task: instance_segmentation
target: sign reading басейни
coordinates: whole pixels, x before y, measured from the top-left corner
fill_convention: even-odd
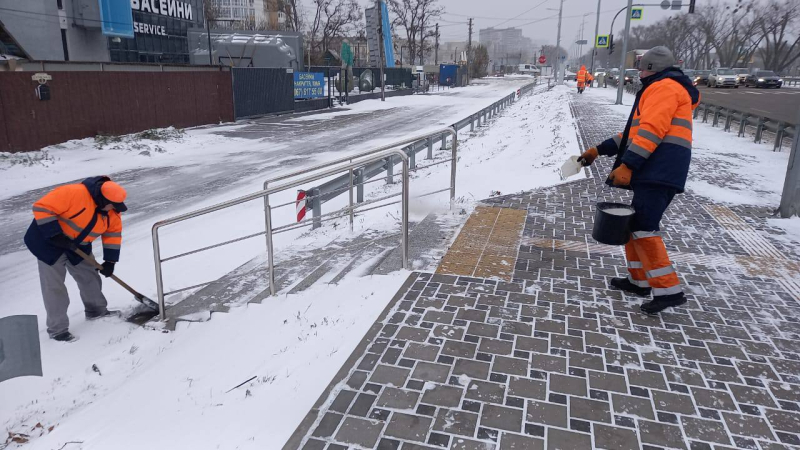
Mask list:
[[[294,72],[294,98],[319,98],[325,96],[325,82],[323,73],[298,72]]]
[[[178,0],[130,0],[132,10],[158,14],[169,17],[193,21],[193,16],[192,5]]]

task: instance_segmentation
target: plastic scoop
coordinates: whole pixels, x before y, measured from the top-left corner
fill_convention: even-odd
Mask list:
[[[574,175],[579,173],[583,167],[578,161],[579,156],[574,155],[564,162],[560,169],[560,175],[562,181]]]

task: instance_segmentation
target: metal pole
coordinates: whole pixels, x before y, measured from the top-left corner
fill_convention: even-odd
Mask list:
[[[210,20],[206,18],[207,31],[208,35],[208,43],[209,61],[209,65],[213,65],[212,51],[211,36],[210,24]]]
[[[354,176],[353,169],[352,166],[349,170],[349,215],[350,231],[353,232],[354,226],[354,205],[353,190],[353,186]]]
[[[163,286],[163,281],[161,265],[160,248],[158,233],[158,226],[157,224],[152,227],[152,235],[154,255],[157,290],[159,309],[159,316],[161,321],[166,320],[165,307],[165,300]]]
[[[359,204],[364,202],[364,170],[361,168],[355,170],[357,188],[356,186],[356,200]]]
[[[455,206],[456,184],[457,163],[457,159],[458,137],[457,132],[454,131],[452,142],[452,151],[451,156],[452,160],[451,165],[451,175],[450,198],[450,206],[452,210]]]
[[[267,250],[268,279],[270,294],[272,296],[276,295],[276,291],[274,267],[274,250],[272,236],[272,226],[271,209],[269,201],[269,195],[264,195],[265,217],[265,234]],[[264,190],[267,190],[268,186],[268,182],[264,182]]]
[[[590,72],[594,75],[594,64],[595,54],[597,51],[596,47],[598,32],[599,34],[599,24],[601,4],[601,0],[598,0],[596,18],[596,24],[593,44],[592,45],[592,55],[590,65]]]
[[[564,0],[560,0],[559,14],[558,25],[557,37],[556,54],[556,60],[555,75],[557,79],[555,84],[563,84],[563,77],[559,77],[560,68],[560,57],[561,59],[560,51],[561,29],[562,22],[563,4]]]
[[[633,0],[628,0],[628,3],[626,15],[626,24],[623,39],[624,39],[622,49],[620,60],[620,66],[618,78],[618,83],[617,96],[615,104],[618,105],[623,105],[622,100],[625,81],[625,68],[626,56],[628,45],[631,17]]]
[[[384,71],[385,61],[384,46],[382,24],[383,24],[382,17],[382,13],[381,0],[376,0],[376,10],[378,17],[378,21],[380,57],[380,71],[381,93],[381,100],[385,102],[385,94]]]
[[[313,222],[312,229],[318,228],[322,226],[321,211],[321,200],[320,189],[316,188],[312,190],[312,208]]]
[[[796,164],[800,150],[800,132],[798,131],[800,125],[793,126],[793,139],[781,201],[780,208],[781,217],[788,218],[794,215],[800,216],[800,164]],[[800,116],[800,111],[797,115]]]
[[[407,270],[410,268],[409,263],[408,220],[409,222],[409,173],[408,160],[404,158],[401,163],[402,163],[402,234],[402,260],[403,269]]]

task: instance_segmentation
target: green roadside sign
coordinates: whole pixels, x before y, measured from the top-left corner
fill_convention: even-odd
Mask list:
[[[595,47],[598,48],[608,48],[609,46],[609,35],[597,35],[596,40]]]

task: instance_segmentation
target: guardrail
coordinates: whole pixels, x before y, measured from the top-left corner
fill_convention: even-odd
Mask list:
[[[159,310],[160,320],[166,320],[165,296],[208,285],[214,281],[199,284],[164,293],[162,263],[266,234],[267,239],[269,287],[271,295],[276,295],[272,238],[273,234],[300,227],[295,225],[273,228],[271,217],[272,207],[269,206],[269,195],[284,191],[337,174],[342,171],[349,171],[366,164],[392,156],[399,158],[402,165],[402,192],[393,194],[342,209],[352,215],[356,207],[378,202],[399,195],[401,196],[402,210],[401,224],[402,228],[402,267],[408,270],[408,230],[409,172],[408,157],[402,150],[396,149],[377,153],[369,151],[367,155],[354,156],[348,164],[335,167],[235,199],[157,222],[152,228],[152,234]],[[161,257],[159,230],[164,227],[262,198],[265,203],[265,231],[248,235],[165,258]],[[294,172],[298,174],[312,172],[322,166],[316,166],[302,171]],[[274,178],[271,182],[291,178],[291,175]]]
[[[730,131],[734,119],[738,124],[738,137],[745,137],[748,126],[754,127],[754,143],[761,143],[765,131],[775,134],[773,151],[781,151],[784,138],[794,139],[797,133],[795,125],[747,112],[725,107],[702,100],[693,113],[694,120],[702,114],[702,123],[708,123],[709,113],[711,113],[711,127],[717,127],[722,119],[724,122],[723,131]],[[641,87],[641,83],[632,83],[625,86],[627,92],[635,95]]]
[[[408,222],[409,172],[451,161],[450,185],[446,188],[421,194],[417,198],[449,191],[451,208],[454,204],[458,143],[457,131],[469,124],[472,130],[476,124],[484,123],[513,101],[517,94],[513,93],[450,127],[446,127],[356,154],[284,174],[265,181],[262,190],[255,193],[160,221],[153,225],[152,233],[158,300],[161,320],[165,320],[165,297],[210,284],[213,280],[164,293],[162,264],[166,262],[260,236],[265,236],[270,294],[276,295],[273,235],[309,226],[316,228],[325,220],[332,220],[348,216],[351,230],[357,210],[362,213],[375,209],[402,203],[402,262],[404,270],[408,268]],[[159,230],[164,227],[226,209],[257,199],[263,199],[265,215],[265,230],[171,256],[162,259]],[[313,220],[289,224],[277,227],[273,226],[272,213],[274,209],[296,205],[296,201],[274,205],[270,204],[269,196],[334,176],[343,172],[344,174],[327,183],[325,198],[329,200],[345,191],[349,191],[349,205],[325,214],[320,213],[321,200],[312,208]],[[394,167],[399,160],[402,166],[402,192],[382,196],[364,201],[364,185],[376,181],[368,179],[383,171],[387,172],[387,184],[394,183]],[[429,149],[428,155],[432,158],[432,140],[441,138],[445,148],[448,134],[452,139],[451,158],[423,166],[416,166],[416,153],[420,150],[419,143],[423,142]],[[537,83],[533,83],[519,88],[520,95],[530,92]],[[318,200],[324,197],[317,187],[310,189]],[[382,203],[400,195],[400,201]],[[354,188],[358,197],[354,200]]]
[[[457,132],[469,126],[472,132],[475,127],[479,127],[515,101],[517,93],[512,93],[489,106],[443,129],[378,148],[380,150],[402,146],[409,158],[412,171],[418,170],[454,160],[452,171],[451,184],[451,203],[455,197],[455,160],[457,156]],[[394,161],[388,160],[376,162],[352,174],[346,174],[317,186],[306,191],[307,209],[311,209],[313,220],[313,229],[321,226],[321,218],[322,204],[349,190],[352,198],[352,177],[358,187],[357,196],[358,202],[363,200],[363,185],[372,178],[386,172],[387,183],[391,184],[394,176],[393,171]],[[448,134],[452,141],[452,158],[420,167],[416,166],[416,154],[427,149],[425,160],[432,160],[434,141],[441,140],[440,150],[446,150]],[[532,91],[538,83],[538,78],[532,83],[519,88],[519,96],[524,95]]]

